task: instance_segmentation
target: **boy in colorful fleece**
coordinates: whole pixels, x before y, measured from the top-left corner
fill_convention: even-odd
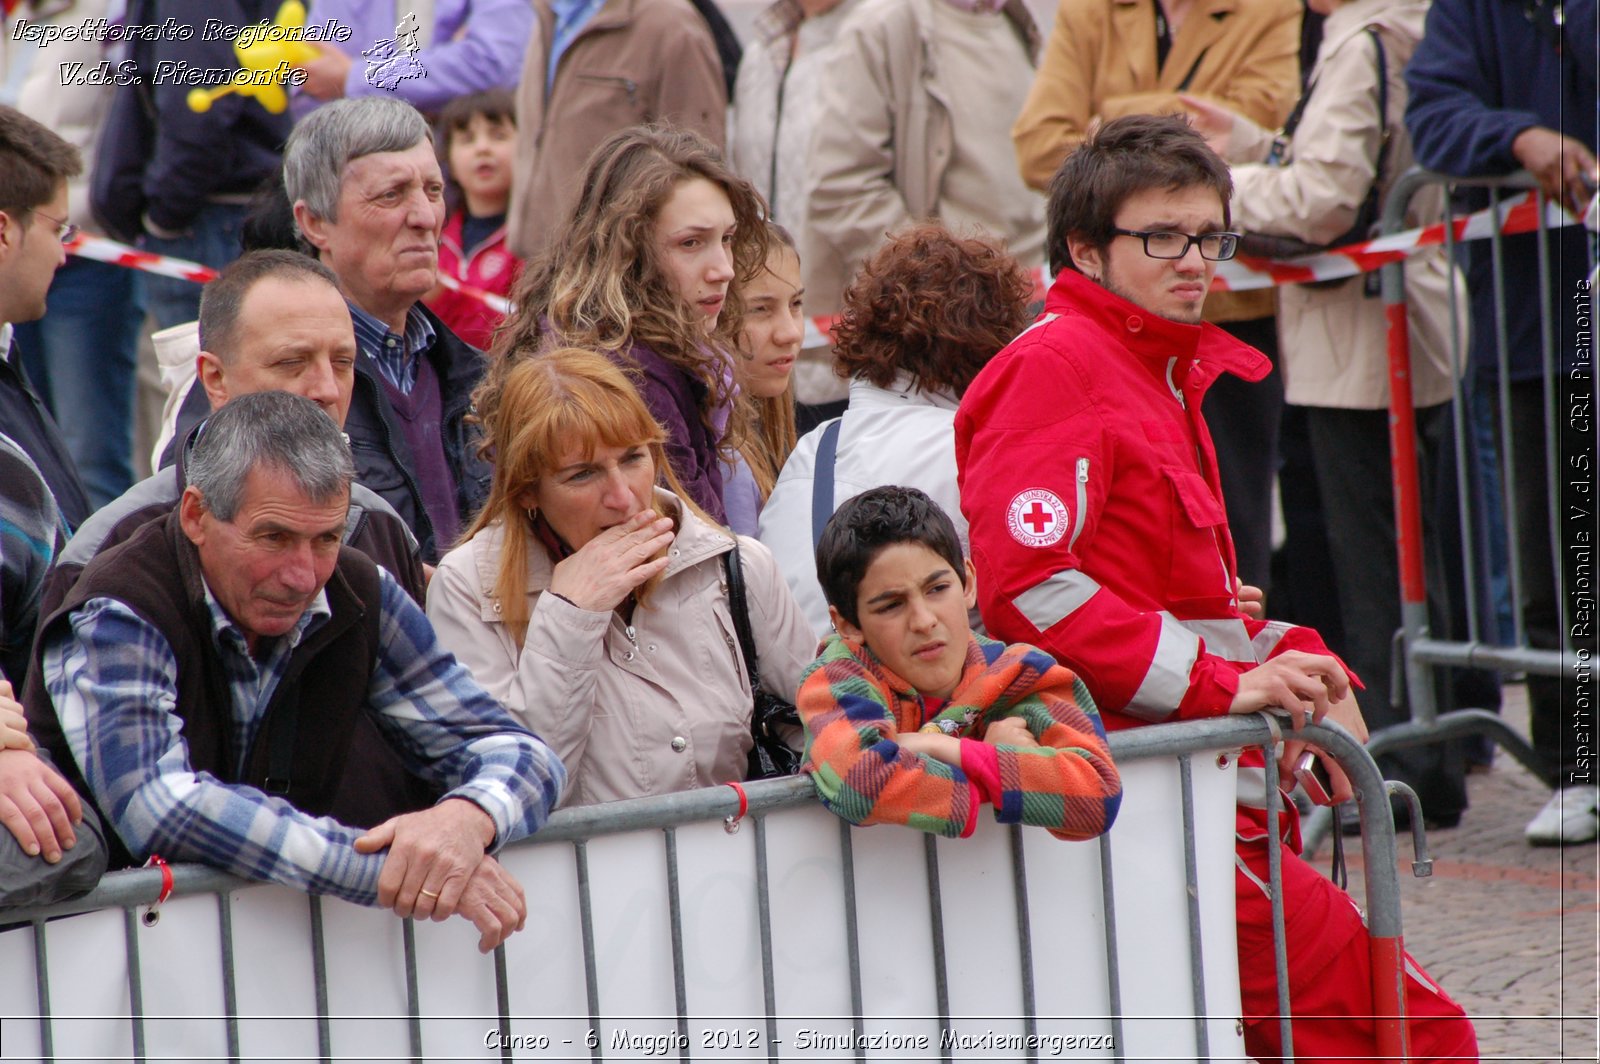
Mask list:
[[[806,766],[825,805],[852,824],[897,823],[944,836],[970,836],[980,803],[993,804],[997,821],[1042,826],[1061,839],[1089,839],[1110,829],[1120,803],[1121,786],[1097,711],[1082,681],[1047,654],[1025,644],[1006,645],[971,633],[968,618],[976,593],[974,569],[962,554],[950,517],[917,489],[884,486],[849,499],[828,522],[816,550],[817,568],[835,630],[801,680],[797,701],[806,737]]]

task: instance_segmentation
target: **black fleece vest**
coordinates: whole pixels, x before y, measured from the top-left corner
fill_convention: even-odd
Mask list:
[[[149,523],[130,539],[96,556],[60,607],[41,625],[24,699],[31,730],[82,794],[90,795],[67,744],[45,685],[41,664],[44,647],[69,623],[67,615],[93,598],[111,598],[122,603],[165,636],[178,662],[176,712],[181,719],[191,767],[226,783],[247,785],[283,797],[303,812],[364,829],[396,815],[430,806],[438,789],[395,769],[393,756],[376,757],[385,741],[365,704],[379,649],[381,585],[376,565],[358,551],[343,547],[326,589],[331,617],[294,649],[239,773],[232,726],[232,695],[223,661],[215,645],[197,551],[183,533],[176,508],[166,518]],[[134,858],[117,844],[113,864]]]

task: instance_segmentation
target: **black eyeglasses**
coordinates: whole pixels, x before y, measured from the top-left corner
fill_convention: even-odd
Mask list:
[[[65,245],[75,239],[79,231],[79,226],[65,219],[57,219],[35,208],[32,213],[53,223],[55,234],[59,242]]]
[[[1192,246],[1198,245],[1202,259],[1212,261],[1232,260],[1237,250],[1241,234],[1225,231],[1194,235],[1176,231],[1137,231],[1113,227],[1112,234],[1140,238],[1143,242],[1145,254],[1153,259],[1174,260],[1183,258]]]

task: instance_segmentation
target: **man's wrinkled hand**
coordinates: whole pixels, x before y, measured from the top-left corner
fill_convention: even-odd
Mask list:
[[[82,821],[81,800],[67,781],[31,751],[3,750],[0,754],[0,822],[13,836],[28,856],[42,856],[47,863],[59,863],[63,851],[74,847],[77,841],[74,826]]]
[[[21,704],[15,699],[12,688],[8,681],[0,678],[0,749],[12,749],[32,752],[36,747],[28,733],[26,718]]]
[[[313,43],[309,46],[318,49],[319,55],[298,67],[308,75],[301,88],[307,94],[319,100],[326,101],[343,97],[350,69],[353,64],[352,59],[338,48],[323,44]]]
[[[1271,707],[1283,708],[1290,713],[1295,731],[1301,729],[1308,718],[1314,722],[1322,720],[1336,703],[1349,697],[1351,689],[1349,677],[1340,662],[1334,656],[1289,650],[1240,674],[1238,690],[1228,711],[1233,714],[1247,714]]]
[[[1247,617],[1258,620],[1263,619],[1265,615],[1264,591],[1259,587],[1244,584],[1236,578],[1235,583],[1236,597],[1240,611]]]
[[[488,814],[472,802],[462,799],[447,799],[427,810],[401,815],[376,826],[354,841],[355,850],[366,855],[388,849],[378,883],[378,903],[403,917],[444,919],[457,911],[465,887],[495,838],[495,826]]]
[[[478,865],[463,890],[457,912],[476,926],[481,934],[479,945],[480,952],[488,954],[525,925],[527,909],[523,890],[517,880],[492,857],[485,857]]]
[[[1511,148],[1519,163],[1535,177],[1547,198],[1561,205],[1576,216],[1580,216],[1595,191],[1597,168],[1595,156],[1579,141],[1546,127],[1532,127],[1517,135]]]
[[[1338,764],[1315,744],[1299,740],[1286,740],[1279,761],[1280,776],[1286,782],[1292,779],[1293,767],[1300,754],[1309,747],[1323,755],[1319,760],[1329,777],[1329,793],[1332,804],[1340,804],[1354,797],[1352,783]],[[1321,723],[1334,722],[1345,728],[1355,739],[1365,745],[1370,735],[1352,690],[1346,697],[1333,701]]]

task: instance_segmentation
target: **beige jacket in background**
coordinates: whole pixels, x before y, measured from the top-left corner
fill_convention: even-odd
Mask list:
[[[541,254],[573,215],[588,158],[595,148],[616,131],[641,123],[664,122],[699,133],[721,151],[726,133],[726,89],[719,57],[706,22],[686,0],[608,0],[561,56],[549,95],[545,94],[554,17],[548,0],[535,0],[536,18],[524,58],[522,80],[516,91],[517,132],[507,240],[511,252],[526,260]]]
[[[1238,229],[1298,237],[1316,245],[1339,239],[1352,226],[1376,173],[1381,141],[1378,107],[1376,53],[1366,27],[1378,28],[1387,52],[1389,138],[1381,203],[1389,185],[1415,163],[1404,119],[1407,96],[1403,70],[1422,35],[1427,0],[1352,0],[1329,15],[1313,75],[1314,86],[1281,167],[1254,162],[1234,167],[1233,225]],[[1364,278],[1354,277],[1334,287],[1280,286],[1278,322],[1287,401],[1300,405],[1354,409],[1385,409],[1389,403],[1386,314],[1382,298],[1366,296]],[[1406,260],[1405,274],[1414,403],[1420,407],[1443,403],[1452,395],[1450,285],[1457,285],[1458,329],[1463,346],[1467,340],[1466,293],[1444,247],[1421,249]],[[1264,159],[1274,134],[1250,123],[1237,122],[1228,148],[1231,159]],[[1407,228],[1434,223],[1443,217],[1443,187],[1434,185],[1413,196],[1406,215]]]
[[[1154,0],[1062,0],[1026,105],[1011,129],[1017,159],[1024,181],[1044,190],[1068,153],[1080,143],[1090,123],[1137,113],[1180,113],[1179,91],[1207,97],[1263,126],[1274,129],[1285,120],[1299,94],[1299,56],[1301,40],[1300,0],[1201,0],[1189,11],[1174,38],[1168,59],[1158,75]],[[1210,294],[1206,304],[1206,321],[1223,322],[1264,317],[1273,313],[1273,295],[1268,291]]]
[[[1012,232],[991,232],[1028,268],[1043,263],[1044,204],[1004,161],[1004,131],[1016,115],[998,107],[981,129],[955,130],[948,102],[957,93],[972,93],[973,86],[953,83],[940,69],[933,5],[947,0],[865,0],[851,12],[828,51],[807,170],[807,226],[798,235],[808,314],[837,314],[849,279],[891,231],[917,221],[939,218],[944,204],[942,182],[958,140],[969,145],[990,136],[999,155],[992,193],[997,201],[1028,201],[1026,223]],[[1018,2],[996,17],[1007,32],[1025,38],[1024,55],[1032,55],[1037,32],[1025,8]],[[1029,67],[1000,66],[993,77],[1019,79],[1018,95],[1033,73]]]
[[[632,637],[616,611],[586,611],[546,592],[553,568],[543,545],[531,542],[528,593],[534,604],[524,645],[520,650],[499,618],[494,595],[502,532],[496,525],[445,555],[429,586],[427,612],[441,640],[488,691],[553,748],[567,768],[569,781],[563,805],[579,805],[693,789],[743,779],[749,747],[752,697],[729,608],[722,558],[731,548],[730,534],[685,511],[671,494],[657,490],[657,510],[683,513],[665,576],[651,595],[651,607],[634,609]],[[765,688],[784,699],[793,700],[803,670],[814,658],[818,642],[764,545],[742,536],[739,540],[751,624]]]

